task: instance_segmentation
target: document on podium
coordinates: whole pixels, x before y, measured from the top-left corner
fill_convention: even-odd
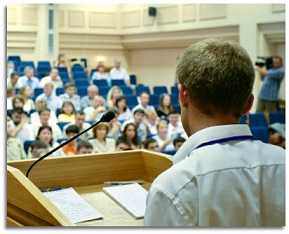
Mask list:
[[[87,202],[72,188],[66,188],[68,189],[63,189],[49,192],[45,192],[43,193],[61,212],[69,219],[71,223],[75,223],[73,224],[80,223],[86,221],[94,220],[103,218],[103,215],[101,214],[93,207]]]
[[[126,210],[132,215],[136,218],[143,218],[145,213],[146,204],[147,192],[143,187],[136,183],[131,184],[123,185],[118,185],[109,187],[105,187],[104,186],[103,191],[122,207]]]

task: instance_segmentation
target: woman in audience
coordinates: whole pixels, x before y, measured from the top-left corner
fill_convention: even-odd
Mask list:
[[[107,137],[109,130],[109,124],[104,122],[97,125],[97,126],[93,128],[93,131],[94,139],[89,140],[89,141],[93,146],[94,152],[96,153],[111,152],[115,151],[115,140]]]
[[[62,107],[60,113],[58,117],[58,121],[61,122],[67,122],[74,123],[75,121],[75,117],[76,111],[74,105],[69,101],[64,101],[62,105]]]
[[[174,110],[172,105],[171,102],[171,98],[169,94],[162,94],[160,97],[160,104],[158,110],[157,108],[157,113],[159,117],[163,119],[163,118],[167,119],[169,113],[173,111]]]
[[[122,90],[117,86],[113,86],[109,91],[107,97],[107,104],[108,108],[114,108],[116,103],[116,99],[121,96],[123,95]]]
[[[30,113],[30,111],[35,109],[34,101],[33,101],[31,97],[33,96],[33,90],[28,86],[24,86],[26,87],[22,87],[19,92],[20,97],[22,97],[24,101],[24,105],[23,108],[25,112]]]
[[[158,132],[156,136],[154,137],[153,138],[158,142],[159,148],[161,152],[165,151],[169,151],[174,150],[174,147],[171,140],[169,135],[168,134],[168,125],[166,120],[162,120],[158,123],[157,128],[157,132]]]
[[[17,108],[21,108],[23,111],[24,103],[25,105],[24,100],[22,97],[18,96],[14,96],[12,99],[12,108],[10,109],[7,108],[7,115],[11,117],[12,115],[13,110]]]
[[[137,136],[137,129],[136,125],[132,122],[129,122],[123,126],[123,129],[122,134],[120,138],[129,143],[131,147],[131,149],[136,149],[140,148],[140,144],[138,139]]]
[[[35,109],[36,111],[31,114],[30,117],[30,122],[36,125],[40,125],[40,117],[39,113],[44,110],[47,109],[47,102],[44,100],[42,99],[35,102]],[[56,115],[54,111],[50,110],[49,125],[52,125],[57,123],[58,121]]]
[[[130,119],[132,119],[132,115],[130,110],[127,105],[127,100],[125,96],[121,96],[117,98],[115,103],[117,114],[118,112],[118,116],[117,118],[120,123],[124,123],[126,121]]]
[[[106,71],[106,69],[104,65],[103,64],[99,64],[97,68],[97,71],[96,71],[92,74],[91,81],[96,80],[104,79],[108,81],[109,81],[109,75]]]

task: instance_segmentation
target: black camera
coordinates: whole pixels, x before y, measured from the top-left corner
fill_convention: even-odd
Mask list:
[[[257,62],[256,60],[255,65],[259,67],[263,67],[265,66],[267,70],[272,68],[273,66],[273,57],[264,57],[258,56],[257,58]]]

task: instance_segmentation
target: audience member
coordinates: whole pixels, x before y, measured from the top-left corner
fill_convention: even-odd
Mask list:
[[[112,68],[110,72],[110,76],[111,80],[124,80],[127,86],[128,85],[130,84],[130,79],[127,72],[125,68],[121,67],[121,62],[119,60],[115,60],[114,63],[114,67]]]
[[[92,80],[97,80],[104,79],[108,81],[110,78],[108,73],[107,73],[104,65],[100,64],[99,66],[98,64],[97,71],[95,71],[92,75],[91,80],[94,81]]]
[[[149,105],[150,99],[150,95],[146,92],[142,92],[139,97],[139,104],[133,108],[133,111],[137,109],[143,109],[145,111],[149,110],[154,111],[155,111],[155,108],[153,106]]]
[[[169,113],[174,111],[173,107],[171,103],[171,98],[169,94],[162,94],[160,97],[160,101],[159,108],[157,110],[157,115],[162,119],[167,119],[169,114]]]
[[[49,152],[49,147],[50,149],[49,145],[39,140],[35,140],[37,141],[32,142],[30,146],[28,154],[28,158],[41,158],[39,157],[43,156]]]
[[[14,89],[19,88],[18,84],[19,84],[18,82],[19,78],[18,74],[15,72],[13,72],[8,76],[7,81],[7,89],[10,88]]]
[[[97,86],[95,85],[89,85],[87,88],[87,93],[88,95],[81,98],[81,102],[80,100],[81,105],[81,109],[85,109],[87,107],[92,106],[94,101],[94,97],[99,95],[99,90]]]
[[[128,142],[130,144],[130,148],[132,149],[136,149],[140,148],[140,146],[137,133],[137,128],[136,124],[135,124],[131,122],[124,124],[122,134],[120,137],[121,138],[126,142]]]
[[[26,87],[22,87],[19,92],[20,97],[22,97],[24,101],[24,105],[23,108],[25,112],[30,113],[30,111],[35,109],[34,101],[32,99],[33,94],[33,90],[28,86],[24,86]]]
[[[76,113],[74,105],[69,101],[64,101],[61,108],[60,113],[58,117],[58,121],[61,122],[66,122],[75,123],[75,113]]]
[[[56,113],[57,109],[60,109],[62,105],[62,101],[58,96],[57,97],[53,91],[54,87],[53,83],[46,83],[44,86],[44,90],[43,88],[44,93],[39,95],[36,99],[36,101],[43,100],[45,100],[47,103],[47,107],[51,110]]]
[[[34,69],[32,67],[26,66],[24,70],[24,76],[21,76],[18,81],[17,83],[17,87],[20,88],[27,86],[28,86],[33,90],[40,87],[39,79],[38,78],[34,76]]]
[[[133,121],[135,124],[137,128],[137,135],[140,141],[142,142],[147,139],[148,133],[149,135],[149,130],[147,125],[146,125],[144,121],[145,113],[143,109],[135,109],[133,113]]]
[[[149,131],[150,138],[151,137],[157,135],[157,123],[159,122],[159,118],[156,113],[156,112],[151,110],[147,110],[146,112],[145,110],[145,122],[148,127]]]
[[[80,155],[81,154],[92,154],[93,152],[93,147],[88,141],[80,140],[77,143],[77,150],[76,154]]]
[[[152,151],[159,152],[159,148],[158,143],[155,139],[151,138],[148,139],[143,142],[144,149],[146,149]]]
[[[177,137],[173,140],[173,144],[176,151],[178,151],[178,150],[183,144],[186,140],[186,139],[180,136],[178,137]]]
[[[93,130],[93,137],[95,138],[88,141],[93,145],[94,152],[97,153],[111,152],[115,151],[115,140],[111,138],[108,138],[107,136],[109,132],[109,124],[107,123],[101,123],[94,127]]]
[[[119,86],[113,86],[109,91],[107,95],[107,104],[108,108],[115,108],[116,100],[119,97],[123,95],[123,93]]]
[[[20,108],[23,109],[24,105],[24,99],[22,97],[18,96],[13,96],[11,100],[12,105],[10,106],[11,107],[7,106],[7,115],[11,117],[12,110],[16,108]]]
[[[77,152],[77,142],[78,141],[74,140],[72,141],[64,146],[63,146],[62,150],[65,155],[68,156],[72,156],[76,154]],[[71,125],[67,127],[65,131],[66,135],[68,138],[69,139],[73,137],[79,133],[80,131],[79,127],[75,125]]]
[[[178,112],[174,111],[173,111],[169,113],[168,118],[169,122],[168,127],[168,134],[172,140],[179,136],[181,136],[185,138],[187,138],[187,136],[185,132],[181,122],[180,119],[180,114]]]
[[[125,96],[121,96],[116,99],[115,106],[116,112],[118,113],[118,117],[117,118],[120,123],[122,123],[128,120],[132,119],[132,115],[130,110],[127,105],[127,100]]]
[[[96,121],[100,116],[106,110],[105,105],[105,101],[103,97],[101,96],[95,96],[92,104],[94,105],[86,107],[83,111],[85,115],[85,120],[88,121]]]
[[[10,87],[11,88],[7,88],[6,91],[6,110],[9,111],[7,110],[11,110],[13,109],[12,102],[13,98],[15,97],[15,93],[14,89]]]
[[[119,137],[121,134],[121,124],[118,122],[117,117],[115,118],[114,119],[110,121],[109,126],[110,124],[110,132],[108,133],[108,137],[111,138],[112,138],[116,141]]]
[[[269,143],[275,145],[282,147],[285,149],[285,141],[286,137],[285,130],[285,124],[278,123],[274,123],[269,126]]]
[[[132,150],[130,143],[125,139],[121,138],[118,138],[116,142],[116,151],[123,151]]]
[[[168,133],[168,125],[166,120],[162,120],[158,123],[157,128],[157,135],[153,137],[158,143],[161,152],[162,151],[170,151],[174,150],[174,145],[173,147],[172,141],[169,134]]]
[[[63,87],[63,83],[60,76],[59,75],[58,69],[55,67],[51,69],[50,74],[51,75],[42,78],[40,82],[40,87],[45,87],[43,86],[47,83],[53,83],[55,91],[57,88],[61,88]]]
[[[42,99],[35,102],[35,109],[36,111],[30,114],[30,123],[32,123],[36,125],[40,125],[40,120],[39,113],[43,110],[48,109],[47,104],[47,102],[43,99]],[[53,110],[49,109],[50,111],[50,115],[48,125],[56,124],[58,121],[55,112]]]
[[[76,87],[74,83],[67,83],[65,86],[65,93],[61,95],[60,94],[60,98],[64,103],[64,101],[68,101],[72,102],[72,103],[77,111],[79,111],[81,107],[80,103],[80,99],[79,95],[76,94]]]

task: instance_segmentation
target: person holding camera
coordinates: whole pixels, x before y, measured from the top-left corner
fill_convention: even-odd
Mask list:
[[[262,85],[258,99],[257,108],[257,112],[264,112],[268,115],[269,112],[273,112],[277,111],[278,100],[280,85],[284,77],[285,71],[282,58],[279,56],[273,56],[272,59],[272,67],[268,70],[264,65],[263,67],[257,66],[257,70],[259,73],[263,82],[262,81]]]

